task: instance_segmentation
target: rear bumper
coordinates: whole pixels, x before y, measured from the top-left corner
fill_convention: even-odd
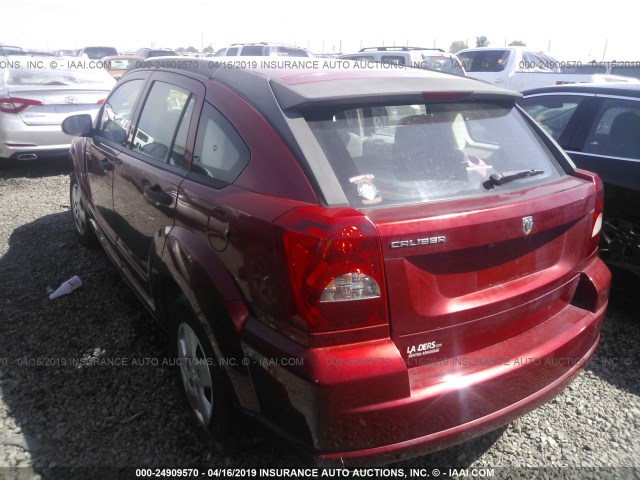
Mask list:
[[[61,139],[62,141],[69,140],[69,143],[61,143],[41,144],[37,145],[33,144],[33,140],[38,137],[32,137],[29,142],[20,144],[16,143],[0,144],[0,158],[7,158],[15,160],[27,160],[39,158],[48,158],[68,155],[70,146],[70,139]]]
[[[539,325],[507,340],[469,354],[408,368],[394,343],[389,339],[346,346],[306,350],[302,356],[304,363],[296,368],[278,366],[273,360],[273,351],[268,353],[246,345],[248,355],[261,366],[252,368],[257,397],[263,414],[305,445],[321,461],[352,465],[384,463],[413,457],[460,443],[497,428],[544,403],[561,391],[588,362],[598,343],[601,324],[605,313],[610,274],[600,259],[595,259],[582,274],[589,278],[600,300],[591,311],[570,305]]]
[[[26,125],[18,118],[10,118],[8,121],[9,113],[3,116],[4,123],[0,123],[0,158],[19,159],[20,155],[33,154],[40,158],[45,158],[67,154],[73,137],[62,132],[60,125]]]

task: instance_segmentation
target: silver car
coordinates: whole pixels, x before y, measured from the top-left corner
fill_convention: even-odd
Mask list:
[[[50,57],[9,56],[0,58],[0,158],[27,160],[60,155],[68,152],[72,137],[63,133],[60,126],[62,122],[67,116],[83,113],[95,115],[116,81],[111,76],[102,66],[93,61],[76,59],[54,59]]]

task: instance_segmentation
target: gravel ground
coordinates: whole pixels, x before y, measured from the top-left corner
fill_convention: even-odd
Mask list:
[[[291,452],[287,444],[266,435],[252,448],[229,457],[216,456],[202,446],[179,397],[172,370],[162,365],[167,339],[117,274],[102,251],[81,248],[74,239],[68,194],[68,162],[64,160],[27,164],[0,169],[0,415],[0,478],[95,478],[99,469],[84,470],[80,467],[178,467],[285,468],[305,466],[305,461]],[[530,474],[552,478],[568,471],[585,478],[589,467],[603,467],[610,478],[638,478],[640,474],[640,358],[639,279],[617,271],[601,343],[593,360],[572,384],[553,401],[504,428],[453,448],[389,467],[495,469],[516,478]],[[85,285],[70,295],[50,302],[46,290],[77,274]],[[63,365],[63,359],[124,358],[128,366],[91,366]],[[526,475],[509,469],[535,467]],[[28,365],[39,360],[43,365]]]

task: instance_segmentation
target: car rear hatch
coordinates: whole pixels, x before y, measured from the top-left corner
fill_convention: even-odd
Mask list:
[[[414,207],[369,213],[381,236],[386,278],[392,337],[410,367],[472,352],[514,336],[551,317],[570,303],[577,285],[579,267],[586,255],[592,228],[595,192],[592,184],[570,175],[545,185],[487,198],[480,203],[473,200],[446,202],[429,209],[429,213],[416,215]]]
[[[28,100],[28,106],[23,109],[18,109],[17,113],[23,122],[28,126],[49,125],[59,125],[67,116],[84,113],[95,113],[100,106],[100,102],[105,100],[109,92],[108,90],[89,90],[59,87],[55,89],[12,89],[10,98],[14,99],[14,105],[18,105]]]
[[[7,62],[7,67],[3,74],[3,87],[0,94],[2,102],[2,111],[17,114],[26,125],[33,126],[58,125],[69,115],[84,113],[94,114],[108,95],[115,81],[99,63],[86,60],[62,59],[53,61],[49,59],[34,57],[23,58],[11,57]]]
[[[598,178],[577,174],[564,154],[513,105],[514,97],[450,91],[422,92],[420,104],[382,98],[359,106],[355,100],[347,107],[310,108],[304,115],[332,168],[349,205],[368,217],[378,232],[384,267],[384,283],[390,334],[410,368],[473,352],[513,337],[552,317],[572,302],[578,288],[582,263],[596,250],[599,227],[601,190]]]

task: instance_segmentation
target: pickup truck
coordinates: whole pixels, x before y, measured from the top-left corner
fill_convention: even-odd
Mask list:
[[[546,86],[576,83],[595,83],[618,82],[640,83],[639,79],[623,76],[606,74],[580,73],[581,62],[575,61],[559,61],[545,53],[535,52],[524,47],[479,47],[460,50],[457,54],[463,64],[468,76],[509,89],[519,91]],[[565,72],[571,68],[572,73]]]

